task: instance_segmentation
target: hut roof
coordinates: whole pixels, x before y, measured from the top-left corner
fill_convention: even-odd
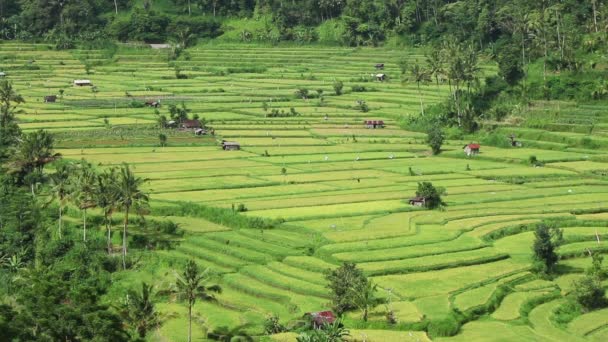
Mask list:
[[[182,127],[189,128],[199,128],[200,126],[200,122],[197,120],[184,120],[182,123]]]
[[[422,202],[426,201],[426,197],[417,196],[417,197],[410,198],[409,201],[412,202]]]
[[[472,143],[467,145],[470,149],[480,149],[480,144],[476,144]]]
[[[320,312],[314,312],[306,313],[305,316],[310,316],[315,324],[319,326],[321,326],[325,324],[332,324],[337,319],[332,311],[322,311]]]
[[[149,44],[149,46],[153,49],[166,49],[171,48],[171,45],[169,44]]]

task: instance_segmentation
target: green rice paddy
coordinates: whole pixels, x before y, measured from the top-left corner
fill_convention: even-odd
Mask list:
[[[522,307],[533,298],[570,287],[572,276],[540,283],[529,275],[532,235],[528,228],[516,231],[511,228],[532,225],[546,219],[581,222],[564,229],[566,242],[557,252],[570,256],[566,263],[580,272],[588,263],[584,256],[588,249],[608,250],[605,240],[598,243],[595,235],[608,236],[608,187],[606,150],[572,150],[567,147],[582,135],[561,131],[542,136],[532,129],[516,129],[522,138],[541,143],[560,143],[563,149],[481,147],[481,155],[467,159],[460,148],[470,141],[448,141],[441,156],[431,158],[422,133],[402,131],[396,123],[402,117],[419,114],[417,85],[399,83],[398,59],[423,60],[422,51],[409,50],[302,47],[197,46],[189,50],[190,59],[167,62],[165,52],[122,47],[111,57],[100,51],[54,51],[42,45],[2,43],[0,53],[7,57],[0,66],[26,100],[19,121],[25,131],[45,128],[57,133],[58,152],[70,160],[86,159],[101,168],[128,162],[140,176],[150,179],[146,186],[152,197],[152,218],[170,218],[186,231],[183,241],[173,250],[149,252],[147,266],[114,280],[119,288],[135,287],[143,279],[161,288],[188,257],[214,272],[224,291],[216,303],[202,303],[195,306],[194,340],[203,341],[206,332],[222,327],[243,327],[251,335],[262,335],[264,318],[275,313],[286,323],[308,312],[331,309],[324,273],[344,261],[356,262],[379,286],[382,298],[390,291],[399,324],[446,317],[452,309],[464,312],[486,304],[501,286],[514,278],[525,277],[523,284],[513,285],[494,311],[464,325],[458,334],[445,341],[599,341],[608,335],[608,311],[603,310],[579,316],[564,329],[550,319],[561,300],[540,303],[522,318]],[[161,217],[153,208],[176,206],[185,201],[228,209],[243,204],[246,216],[279,219],[284,222],[273,230],[237,229],[199,217],[172,215]],[[357,326],[350,334],[359,341],[427,341],[429,336],[406,325],[378,328],[383,321],[384,306],[373,309],[367,328],[354,311],[345,320]],[[160,114],[168,115],[168,104],[184,104],[215,129],[215,136],[195,136],[192,131],[162,130],[155,126],[155,109],[131,105],[161,98]],[[429,181],[446,188],[446,211],[427,211],[407,205],[419,181]],[[186,324],[185,308],[175,302],[158,306],[170,317],[153,336],[154,341],[181,341],[180,328]],[[448,85],[422,85],[422,96],[425,106],[440,101],[448,94]],[[368,80],[376,62],[384,62],[393,80],[384,83]],[[295,98],[296,89],[323,90],[323,100]],[[300,114],[293,117],[266,117],[270,109],[292,109]],[[223,138],[241,143],[241,151],[223,151],[218,143]],[[363,120],[384,120],[385,129],[365,129]],[[88,76],[84,71],[84,59],[102,61]],[[344,81],[345,94],[336,97],[332,86],[335,79]],[[72,79],[90,79],[96,88],[72,86]],[[526,162],[532,154],[545,163],[543,167],[531,167]],[[356,100],[366,100],[371,112],[356,110]],[[173,65],[179,65],[188,79],[175,79]],[[295,341],[295,334],[279,334],[274,341]],[[43,103],[43,96],[61,93],[56,103]],[[360,83],[372,91],[352,93],[350,88]],[[168,135],[168,147],[158,146],[159,133]],[[32,58],[38,70],[19,68]],[[591,135],[596,142],[607,143],[605,135]],[[258,72],[237,72],[254,65]]]

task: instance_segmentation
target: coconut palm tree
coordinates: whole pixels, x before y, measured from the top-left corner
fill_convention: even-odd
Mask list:
[[[117,206],[124,212],[123,227],[123,247],[122,254],[123,268],[126,269],[127,239],[127,228],[129,221],[129,214],[133,208],[138,214],[143,215],[147,209],[149,198],[147,194],[142,191],[141,186],[146,180],[135,176],[128,164],[124,163],[119,171],[117,183],[115,184],[117,193],[116,202]]]
[[[421,83],[426,83],[430,80],[430,76],[429,72],[416,62],[412,67],[410,73],[411,71],[411,77],[413,81],[417,84],[417,88],[420,102],[421,110],[422,115],[424,115],[424,108],[422,96],[420,86]]]
[[[156,310],[152,299],[154,296],[153,286],[142,282],[142,287],[141,292],[130,290],[127,293],[126,299],[123,306],[120,311],[125,321],[131,328],[135,330],[140,338],[144,339],[149,331],[159,325],[161,320],[160,315]]]
[[[13,173],[20,173],[24,176],[34,171],[36,171],[41,174],[46,164],[50,163],[62,157],[61,154],[54,152],[54,139],[51,133],[43,130],[38,131],[26,134],[19,138],[17,147],[12,156],[9,167]]]
[[[95,208],[97,204],[95,200],[95,189],[97,177],[92,167],[92,165],[84,160],[79,163],[75,179],[74,193],[72,197],[73,202],[79,209],[83,211],[83,240],[86,241],[87,215],[87,209]]]
[[[55,173],[51,174],[50,178],[51,184],[51,191],[54,198],[58,200],[59,207],[58,230],[58,236],[61,240],[62,236],[62,220],[63,210],[70,196],[71,190],[71,177],[72,169],[71,165],[67,164],[63,164],[58,166]]]
[[[353,299],[354,304],[362,311],[362,319],[367,323],[369,310],[378,304],[378,300],[375,296],[377,289],[377,284],[374,284],[370,279],[361,286],[352,288],[351,288]]]
[[[429,76],[432,76],[435,80],[438,93],[439,91],[439,77],[444,75],[445,71],[444,66],[444,60],[442,52],[440,49],[433,49],[426,57],[426,62],[428,70]]]
[[[94,190],[94,200],[98,207],[102,210],[104,217],[104,222],[106,226],[107,236],[107,246],[109,255],[112,251],[111,231],[112,223],[112,214],[117,207],[118,187],[116,184],[117,174],[117,168],[111,168],[98,175],[97,174]]]
[[[215,299],[212,293],[221,293],[222,289],[219,285],[213,285],[209,286],[205,284],[209,277],[209,269],[205,269],[202,273],[194,260],[189,260],[186,265],[184,272],[181,275],[176,273],[176,282],[170,292],[177,297],[178,300],[182,300],[186,302],[188,306],[188,342],[191,342],[192,338],[192,309],[197,299],[200,299],[204,301],[214,301]]]

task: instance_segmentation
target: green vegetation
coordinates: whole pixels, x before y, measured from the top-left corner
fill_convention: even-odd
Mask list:
[[[606,340],[606,269],[601,260],[608,250],[606,105],[606,3],[602,1],[343,1],[62,1],[23,0],[0,6],[0,239],[0,339],[5,340],[218,340],[336,341],[481,340]],[[303,315],[330,310],[342,317],[317,331]],[[407,203],[413,196],[424,197],[428,212]],[[479,154],[464,155],[463,146],[479,143]],[[73,86],[73,79],[90,79],[93,86]]]

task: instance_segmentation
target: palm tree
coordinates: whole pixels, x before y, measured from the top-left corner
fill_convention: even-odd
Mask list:
[[[425,83],[430,80],[430,76],[428,71],[424,69],[421,65],[416,62],[411,69],[411,76],[413,81],[416,82],[420,102],[421,110],[422,115],[424,115],[424,108],[422,96],[420,86],[421,83]]]
[[[352,293],[353,297],[354,303],[358,308],[362,310],[362,319],[367,323],[368,317],[369,309],[373,308],[378,302],[377,298],[375,296],[377,289],[377,284],[374,284],[370,279],[366,283],[359,287],[351,288]]]
[[[94,208],[98,205],[95,200],[95,189],[97,176],[90,163],[83,160],[79,163],[79,168],[76,176],[74,194],[72,199],[78,208],[83,211],[83,240],[86,241],[87,215],[87,209]]]
[[[117,174],[116,168],[111,168],[96,177],[96,185],[94,188],[94,200],[98,207],[101,208],[104,216],[104,222],[106,226],[107,234],[107,246],[109,255],[112,251],[111,231],[112,221],[112,215],[117,206],[118,188],[116,184]]]
[[[440,49],[433,49],[430,54],[426,55],[426,62],[428,70],[429,76],[431,76],[435,79],[438,93],[439,91],[439,77],[445,73],[444,66],[444,62],[443,55]]]
[[[141,292],[130,290],[127,293],[126,300],[122,308],[121,313],[124,319],[131,328],[135,330],[140,338],[144,339],[149,331],[160,324],[160,315],[155,309],[152,299],[154,295],[153,290],[153,286],[142,282],[142,287]]]
[[[71,180],[70,176],[72,171],[72,166],[68,164],[64,164],[58,166],[55,173],[51,174],[50,178],[52,187],[51,190],[54,198],[56,198],[59,202],[58,234],[58,236],[61,240],[62,236],[62,218],[63,210],[68,200],[70,195],[71,185]]]
[[[16,150],[11,159],[11,163],[9,165],[13,172],[18,172],[25,175],[35,171],[41,174],[45,165],[54,161],[60,158],[61,154],[54,152],[54,139],[51,133],[43,130],[38,130],[38,131],[26,134],[20,139]]]
[[[200,299],[204,301],[214,301],[215,297],[209,292],[217,293],[221,293],[221,287],[217,285],[208,286],[203,283],[209,278],[209,268],[201,272],[194,260],[189,260],[182,275],[176,274],[176,282],[170,292],[177,296],[178,299],[186,301],[188,308],[188,319],[189,323],[188,330],[188,342],[191,342],[192,338],[192,309],[197,299]]]
[[[118,180],[116,184],[117,188],[117,199],[116,203],[118,207],[124,211],[123,230],[123,248],[122,252],[123,256],[123,268],[126,269],[127,239],[127,228],[129,221],[129,216],[131,209],[135,209],[138,214],[143,215],[147,209],[149,198],[147,194],[142,191],[141,186],[146,180],[135,176],[126,162],[121,168],[119,173]]]

